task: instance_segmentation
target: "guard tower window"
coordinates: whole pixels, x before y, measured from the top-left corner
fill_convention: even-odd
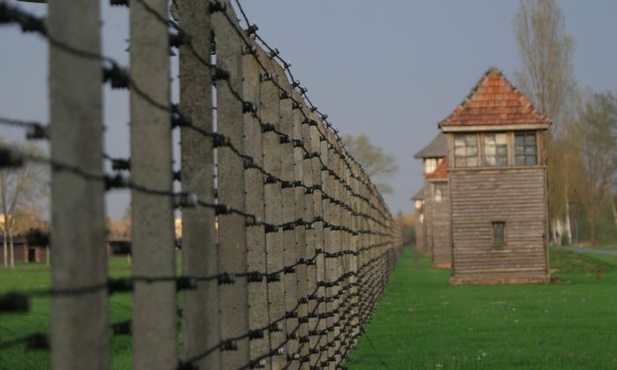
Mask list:
[[[515,164],[518,166],[522,166],[537,165],[537,147],[536,132],[523,132],[521,133],[515,133]]]
[[[507,137],[505,133],[496,133],[494,134],[485,134],[485,146],[484,144],[485,164],[487,166],[507,166]]]
[[[455,167],[478,167],[478,154],[477,150],[478,146],[477,140],[477,136],[474,132],[474,134],[459,134],[455,135],[454,141],[454,145]]]
[[[496,246],[501,246],[505,244],[506,242],[506,231],[505,222],[499,221],[495,222],[492,222],[493,245]]]
[[[447,199],[447,183],[443,183],[439,182],[440,183],[434,183],[434,201],[437,202],[441,202]]]

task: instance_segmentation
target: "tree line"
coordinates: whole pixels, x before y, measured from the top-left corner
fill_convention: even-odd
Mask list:
[[[579,86],[573,72],[572,57],[575,46],[575,40],[565,32],[565,20],[562,12],[554,0],[522,0],[513,23],[522,67],[516,72],[516,80],[522,92],[532,100],[536,109],[552,119],[553,125],[546,138],[546,153],[548,169],[548,199],[551,241],[557,243],[588,242],[592,244],[617,243],[617,96],[611,91],[600,92]]]

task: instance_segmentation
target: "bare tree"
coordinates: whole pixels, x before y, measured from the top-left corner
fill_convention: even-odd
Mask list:
[[[600,209],[605,202],[610,202],[614,213],[614,202],[611,185],[617,175],[617,97],[610,93],[594,94],[589,97],[583,106],[580,115],[580,121],[575,130],[575,135],[579,149],[584,170],[578,189],[579,196],[590,222],[592,244],[597,241],[596,233]],[[617,225],[617,220],[613,219]]]
[[[565,23],[563,13],[553,0],[522,0],[514,24],[519,53],[522,63],[522,69],[517,71],[515,75],[520,89],[533,101],[536,108],[542,113],[549,116],[553,120],[552,133],[559,134],[563,131],[561,121],[564,108],[568,103],[575,86],[573,75],[572,58],[575,45],[573,39],[564,30]]]
[[[16,228],[20,221],[18,217],[30,214],[29,210],[38,208],[41,198],[46,192],[48,185],[46,180],[47,176],[47,171],[45,167],[33,162],[27,161],[21,168],[0,168],[0,215],[2,219],[3,243],[3,255],[4,267],[14,267],[15,260],[13,240],[13,235]],[[15,150],[35,155],[42,153],[40,148],[32,144],[12,143],[11,146]],[[0,147],[8,145],[0,139]]]
[[[342,139],[347,150],[363,167],[365,171],[371,178],[381,193],[388,194],[392,193],[392,189],[389,184],[382,182],[376,182],[375,179],[391,176],[398,170],[398,165],[394,157],[384,151],[382,148],[374,146],[366,135],[362,135],[355,137],[347,135]]]
[[[516,72],[515,76],[520,89],[530,98],[538,110],[552,119],[553,123],[551,131],[547,136],[546,155],[549,168],[548,179],[549,217],[552,221],[553,242],[561,242],[556,230],[564,231],[568,240],[572,241],[569,205],[572,192],[571,177],[559,169],[571,167],[567,161],[574,159],[564,153],[568,150],[561,141],[566,131],[566,121],[575,96],[576,86],[573,75],[572,58],[574,47],[574,41],[564,30],[565,23],[563,13],[553,0],[522,0],[517,14],[514,20],[514,26],[522,68]]]

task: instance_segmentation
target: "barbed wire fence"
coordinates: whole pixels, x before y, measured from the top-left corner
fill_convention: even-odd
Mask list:
[[[346,151],[338,133],[314,105],[277,50],[264,42],[238,2],[188,0],[172,4],[170,20],[167,0],[135,0],[130,2],[130,68],[126,70],[100,52],[99,2],[50,1],[46,21],[0,1],[0,24],[18,24],[24,32],[35,32],[47,39],[50,47],[50,125],[5,117],[0,118],[0,124],[27,127],[29,137],[51,139],[51,158],[41,158],[0,147],[0,166],[21,166],[26,160],[48,164],[52,172],[52,288],[37,291],[8,293],[0,296],[0,316],[27,312],[31,297],[51,296],[50,331],[0,341],[0,351],[17,346],[50,349],[53,369],[108,369],[111,361],[110,336],[131,334],[134,369],[340,369],[380,299],[402,245],[401,232],[380,194],[360,166]],[[132,211],[132,277],[119,279],[108,278],[103,202],[106,190],[130,188]],[[103,153],[101,81],[130,91],[131,159],[120,159]],[[109,296],[121,292],[132,293],[132,320],[109,323]],[[178,48],[180,57],[180,103],[170,102],[170,47]],[[182,271],[176,271],[174,240],[174,210],[179,207],[182,215]],[[181,171],[173,172],[172,130],[180,130]],[[104,161],[110,161],[115,174],[105,174]],[[181,182],[181,192],[174,191],[173,181]],[[128,1],[112,0],[113,5],[128,5]],[[242,14],[239,22],[234,6]]]

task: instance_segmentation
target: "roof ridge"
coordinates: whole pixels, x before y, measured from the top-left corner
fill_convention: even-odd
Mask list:
[[[517,113],[524,118],[530,122],[550,124],[550,119],[546,116],[537,111],[533,104],[504,74],[499,68],[492,66],[481,77],[463,100],[449,115],[438,123],[438,128],[445,124],[447,126],[452,125],[458,125],[453,120],[456,117],[461,115],[474,100],[473,98],[478,94],[496,86],[489,86],[487,81],[491,76],[495,75],[499,80],[504,82],[506,87],[512,91],[517,97],[518,102],[523,111]],[[492,93],[493,96],[500,96],[503,100],[504,91],[499,94]],[[508,113],[502,106],[502,115]],[[473,124],[460,123],[459,125],[464,125],[473,126]],[[491,122],[491,124],[498,124],[504,122]],[[508,120],[501,117],[499,121]],[[496,116],[496,112],[492,111],[491,114]],[[483,93],[486,95],[491,95],[491,93]],[[495,101],[497,98],[493,98]],[[513,109],[516,107],[510,107]]]

